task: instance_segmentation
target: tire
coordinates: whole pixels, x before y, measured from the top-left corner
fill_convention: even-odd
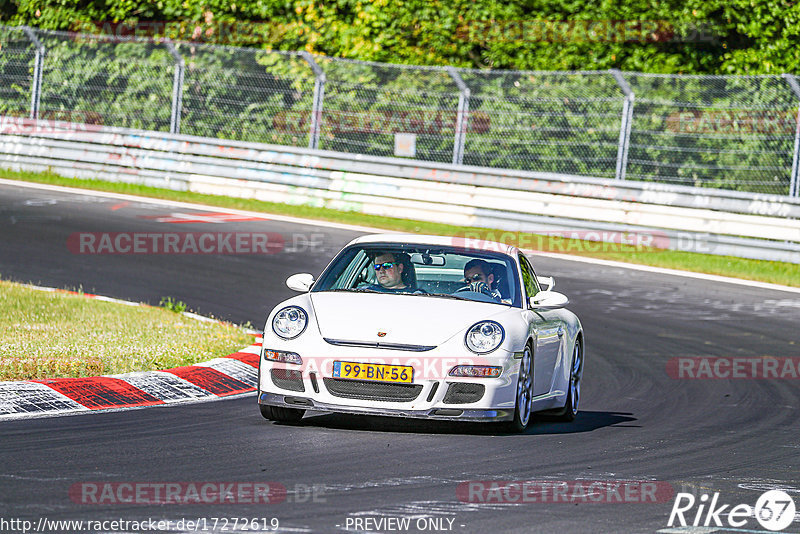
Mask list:
[[[574,347],[570,370],[570,377],[568,387],[568,393],[564,408],[556,414],[557,419],[564,422],[572,422],[576,417],[579,407],[581,383],[584,360],[584,353],[581,339],[577,337]]]
[[[533,380],[533,352],[530,344],[527,344],[524,350],[522,358],[520,362],[520,367],[517,384],[517,388],[514,417],[506,426],[509,431],[517,433],[523,432],[527,427],[530,421],[531,415]]]
[[[277,422],[288,423],[295,423],[301,420],[305,412],[303,409],[299,409],[280,407],[265,405],[259,405],[261,414],[265,419]]]

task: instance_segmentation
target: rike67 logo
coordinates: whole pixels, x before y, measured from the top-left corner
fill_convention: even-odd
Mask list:
[[[796,509],[794,501],[788,493],[780,490],[768,490],[759,497],[754,506],[747,504],[731,505],[719,503],[720,492],[715,492],[711,497],[707,494],[703,494],[698,497],[690,493],[678,493],[669,517],[668,526],[721,527],[727,526],[733,528],[742,528],[748,523],[749,519],[754,517],[761,527],[770,531],[780,531],[786,529],[794,521]]]

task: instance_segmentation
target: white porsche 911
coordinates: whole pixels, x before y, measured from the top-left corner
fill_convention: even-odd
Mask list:
[[[382,234],[359,237],[344,247],[316,280],[310,273],[295,274],[287,279],[287,286],[302,293],[279,304],[270,313],[265,325],[259,371],[258,402],[263,416],[269,420],[289,422],[301,420],[306,410],[464,421],[504,421],[511,430],[524,431],[533,412],[545,412],[569,422],[577,415],[584,361],[584,335],[578,318],[564,307],[568,297],[553,291],[553,278],[536,276],[527,257],[514,247],[498,243],[447,237]]]

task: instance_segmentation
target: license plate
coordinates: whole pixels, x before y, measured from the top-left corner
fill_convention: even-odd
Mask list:
[[[396,365],[360,363],[337,361],[333,362],[333,377],[338,378],[358,380],[367,380],[384,382],[413,383],[413,367]]]

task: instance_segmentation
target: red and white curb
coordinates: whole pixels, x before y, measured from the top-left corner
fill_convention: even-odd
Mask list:
[[[224,357],[193,365],[157,371],[140,372],[82,378],[64,378],[0,382],[0,420],[83,413],[212,400],[255,391],[257,386],[258,368],[262,339],[257,336],[253,344],[239,351]],[[76,293],[86,297],[132,305],[144,305],[90,294]],[[215,320],[189,313],[184,314],[199,320],[211,321]],[[28,286],[47,291],[66,292],[61,290]]]

